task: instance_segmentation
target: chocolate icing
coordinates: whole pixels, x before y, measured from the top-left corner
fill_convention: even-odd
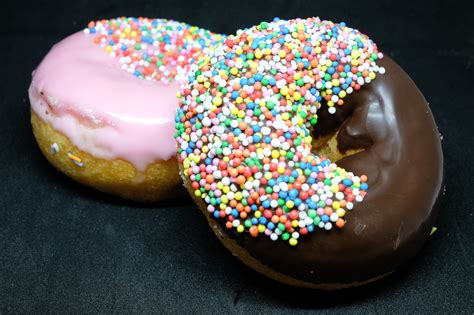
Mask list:
[[[217,222],[223,238],[234,240],[252,256],[275,271],[309,283],[348,283],[367,280],[394,270],[415,255],[429,235],[436,213],[438,196],[442,187],[443,169],[443,156],[438,131],[426,100],[408,75],[389,57],[384,57],[378,64],[386,68],[386,74],[378,76],[373,82],[347,97],[344,106],[339,107],[335,115],[329,114],[324,106],[318,113],[319,121],[313,133],[323,135],[332,132],[340,127],[337,137],[338,147],[343,152],[349,149],[365,148],[361,152],[345,157],[336,163],[358,175],[366,174],[369,179],[369,190],[363,202],[355,204],[355,208],[346,215],[347,222],[344,228],[327,231],[318,229],[313,233],[301,237],[298,245],[294,248],[281,241],[274,242],[266,237],[251,238],[248,234],[242,235],[225,228],[222,222]]]

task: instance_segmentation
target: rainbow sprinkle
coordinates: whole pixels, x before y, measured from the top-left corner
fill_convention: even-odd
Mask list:
[[[222,42],[226,36],[213,33],[207,30],[186,24],[166,19],[130,18],[121,17],[116,19],[91,21],[84,30],[85,34],[95,34],[93,41],[101,46],[110,55],[119,59],[122,68],[137,77],[148,80],[161,81],[167,84],[174,79],[180,81],[185,80],[191,64],[195,63],[203,56],[212,52],[214,46]]]
[[[353,210],[354,202],[362,202],[368,188],[367,176],[356,176],[326,159],[311,152],[312,138],[310,128],[317,123],[317,111],[322,102],[326,102],[331,113],[336,112],[336,106],[342,106],[344,97],[375,79],[378,73],[383,74],[385,69],[377,66],[376,60],[383,57],[373,42],[366,36],[342,23],[338,24],[313,18],[286,21],[277,19],[270,23],[263,22],[252,28],[238,31],[236,35],[228,37],[213,53],[191,67],[189,81],[178,94],[180,105],[176,117],[176,139],[179,146],[178,153],[183,165],[183,175],[189,179],[195,196],[204,199],[210,214],[217,219],[225,220],[226,227],[254,237],[263,234],[273,240],[283,239],[293,246],[297,245],[300,236],[313,232],[318,228],[329,230],[335,225],[340,228],[344,227],[346,210]]]

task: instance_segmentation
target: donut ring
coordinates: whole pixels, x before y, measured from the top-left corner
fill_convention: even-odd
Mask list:
[[[228,38],[213,54],[193,69],[188,84],[182,88],[177,118],[177,134],[179,160],[186,187],[206,215],[217,236],[230,251],[251,267],[281,282],[304,287],[339,288],[359,285],[377,279],[394,270],[413,256],[427,238],[431,229],[442,181],[442,152],[435,124],[425,100],[414,84],[396,64],[379,52],[376,45],[366,36],[341,24],[310,18],[260,24]],[[322,146],[321,151],[339,160],[337,165],[311,152],[313,139]],[[399,196],[391,191],[404,176],[409,179]],[[433,158],[428,164],[423,157],[427,151]],[[341,229],[317,232],[321,229],[329,230],[335,225]],[[367,175],[356,176],[344,169]],[[412,144],[416,138],[421,140],[416,146]]]
[[[221,41],[221,36],[199,28],[171,20],[139,18],[119,18],[90,22],[85,30],[70,36],[54,46],[35,71],[29,91],[33,131],[40,149],[52,165],[75,180],[100,190],[138,201],[156,201],[172,197],[185,191],[178,189],[181,185],[176,158],[176,146],[173,138],[174,128],[174,113],[177,106],[176,95],[180,81],[185,78],[190,64],[209,51],[215,43]],[[149,139],[158,139],[160,145],[150,146]]]

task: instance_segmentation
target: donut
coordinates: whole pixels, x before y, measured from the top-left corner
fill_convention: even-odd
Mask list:
[[[174,115],[177,104],[176,95],[180,81],[185,78],[190,65],[224,38],[206,30],[171,20],[121,17],[116,19],[93,21],[82,31],[68,37],[55,45],[33,73],[29,94],[31,106],[31,119],[34,135],[41,150],[49,162],[60,171],[79,182],[99,190],[137,201],[156,201],[184,193],[178,171],[174,133]]]
[[[272,279],[295,286],[325,289],[337,289],[358,286],[379,279],[396,270],[414,256],[429,237],[438,209],[443,180],[443,157],[438,131],[426,100],[408,75],[391,59],[383,54],[369,37],[343,23],[335,23],[317,18],[282,20],[277,18],[271,22],[264,22],[228,37],[208,56],[192,67],[187,81],[181,86],[176,121],[176,135],[180,172],[186,187],[223,245],[248,266]]]

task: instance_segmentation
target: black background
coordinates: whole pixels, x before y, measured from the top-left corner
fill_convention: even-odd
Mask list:
[[[68,1],[2,2],[0,6],[3,18],[0,27],[0,288],[0,312],[43,312],[47,311],[108,312],[192,311],[203,313],[213,312],[328,311],[353,311],[361,313],[474,312],[473,189],[473,141],[474,11],[467,1],[396,1],[240,1],[219,2],[174,0],[169,2],[131,1]],[[277,16],[284,18],[318,16],[339,22],[343,21],[369,35],[410,74],[428,100],[442,135],[445,159],[446,191],[437,231],[417,257],[409,264],[384,280],[363,288],[334,292],[296,289],[276,283],[250,270],[225,250],[213,234],[206,221],[189,198],[148,205],[125,202],[79,185],[53,169],[38,150],[31,132],[27,91],[32,71],[54,43],[85,26],[90,19],[109,18],[123,15],[171,18],[226,34]]]

